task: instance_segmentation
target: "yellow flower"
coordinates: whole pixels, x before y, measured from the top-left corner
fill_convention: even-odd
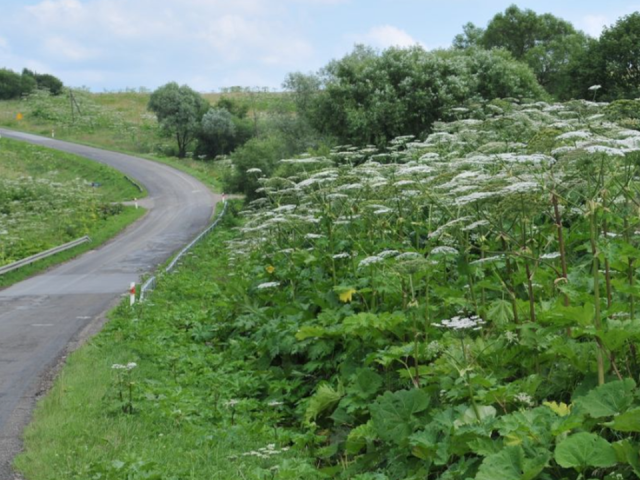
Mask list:
[[[351,288],[339,294],[339,299],[344,303],[350,302],[352,301],[352,297],[354,293],[358,293],[356,289]]]
[[[265,270],[270,274],[274,273],[275,269],[275,267],[271,265],[267,265],[269,266],[265,267]]]

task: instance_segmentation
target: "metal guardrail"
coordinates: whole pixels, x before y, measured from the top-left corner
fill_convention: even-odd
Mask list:
[[[141,192],[143,192],[144,191],[142,187],[134,180],[128,176],[124,174],[124,178],[128,181],[134,186]]]
[[[0,275],[4,274],[35,262],[61,252],[75,247],[91,240],[89,236],[85,236],[62,245],[50,249],[12,263],[2,267],[0,267]]]
[[[170,273],[186,253],[187,253],[196,245],[215,228],[226,212],[228,202],[224,202],[223,208],[221,212],[217,217],[215,221],[179,252],[164,270],[164,273]],[[147,294],[154,289],[157,283],[157,276],[153,276],[145,281],[140,290],[140,301],[142,302]]]

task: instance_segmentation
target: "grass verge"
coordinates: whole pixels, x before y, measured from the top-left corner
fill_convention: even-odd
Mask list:
[[[0,276],[0,289],[7,287],[48,269],[54,266],[72,259],[86,252],[97,248],[108,241],[144,215],[147,210],[140,208],[128,207],[124,207],[123,211],[118,215],[110,217],[97,229],[88,233],[92,241],[80,245],[72,249],[54,255]]]
[[[279,424],[283,410],[291,406],[248,400],[247,391],[253,389],[251,376],[239,363],[230,361],[222,345],[212,344],[208,320],[214,307],[218,281],[226,281],[227,259],[222,255],[209,255],[213,251],[221,251],[223,242],[231,238],[228,221],[222,225],[188,255],[175,273],[163,276],[149,301],[132,309],[123,303],[111,313],[111,320],[89,344],[72,354],[49,395],[39,403],[32,423],[25,433],[26,452],[16,458],[15,467],[30,480],[77,479],[93,478],[110,479],[255,479],[280,478],[315,478],[301,451],[288,449],[295,440]]]

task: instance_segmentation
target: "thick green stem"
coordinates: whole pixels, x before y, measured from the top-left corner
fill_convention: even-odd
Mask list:
[[[593,260],[592,269],[594,288],[594,302],[595,306],[594,319],[594,325],[597,331],[600,331],[602,326],[601,317],[600,297],[599,274],[599,264],[597,246],[596,242],[598,231],[596,224],[596,207],[592,203],[590,215],[590,240]],[[598,381],[599,385],[604,385],[604,365],[603,354],[601,346],[597,343],[596,355],[598,374]]]
[[[506,261],[505,260],[507,277],[505,283],[508,289],[510,296],[512,305],[513,315],[515,323],[519,323],[519,320],[517,308],[517,304],[515,292],[513,286],[512,273],[512,269],[510,257],[507,251],[507,244],[504,235],[501,239],[502,244],[502,248],[504,252]]]
[[[465,377],[468,389],[469,398],[471,403],[478,422],[480,422],[481,418],[480,414],[479,409],[475,400],[475,396],[473,388],[471,382],[469,371],[469,365],[466,353],[466,350],[464,342],[464,338],[460,337],[462,352],[464,361]]]
[[[556,196],[555,191],[552,195],[552,201],[554,212],[560,256],[561,262],[562,277],[566,283],[568,280],[568,272],[566,256],[566,250],[563,232],[562,221],[559,209],[559,204],[557,194]],[[564,305],[569,307],[569,297],[565,292],[563,295]]]
[[[530,317],[530,322],[536,322],[535,303],[535,299],[532,280],[532,275],[529,263],[528,261],[525,261],[525,267],[527,279],[527,284],[529,301]]]

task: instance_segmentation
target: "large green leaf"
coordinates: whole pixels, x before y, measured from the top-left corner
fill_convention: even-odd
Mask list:
[[[631,405],[633,401],[633,396],[636,385],[634,379],[626,379],[624,380],[607,383],[592,390],[585,396],[576,401],[584,410],[588,414],[594,418],[599,418],[616,415],[626,411]]]
[[[572,468],[581,471],[588,467],[610,467],[614,465],[618,462],[615,450],[609,442],[595,434],[583,432],[575,434],[568,437],[558,444],[554,453],[554,458],[559,465],[565,468]]]
[[[348,392],[362,398],[370,398],[377,393],[383,383],[382,377],[374,371],[368,368],[362,368],[357,370],[352,383],[348,388]]]
[[[498,453],[489,456],[483,461],[474,480],[531,480],[540,474],[547,464],[550,457],[549,453],[545,451],[541,451],[534,458],[526,458],[522,446],[508,446]]]
[[[623,432],[640,432],[640,406],[639,408],[635,408],[615,417],[612,422],[607,423],[606,425],[615,430]]]
[[[616,453],[617,457],[619,463],[625,463],[629,464],[637,477],[640,478],[640,448],[637,444],[635,445],[628,439],[618,442],[617,442],[612,445]]]
[[[412,448],[412,454],[421,459],[431,461],[436,465],[447,465],[450,457],[449,446],[450,448],[449,436],[442,433],[435,425],[431,425],[430,427],[411,436],[410,440]]]
[[[345,394],[344,388],[340,383],[337,389],[333,389],[329,384],[324,383],[319,386],[315,394],[311,397],[305,415],[306,420],[309,421],[315,420],[319,414],[335,406]]]
[[[412,389],[393,392],[387,392],[376,400],[370,407],[370,409],[375,428],[378,434],[383,440],[393,442],[399,444],[405,444],[409,436],[413,431],[416,422],[414,416],[428,408],[430,401],[430,396],[420,389]]]

